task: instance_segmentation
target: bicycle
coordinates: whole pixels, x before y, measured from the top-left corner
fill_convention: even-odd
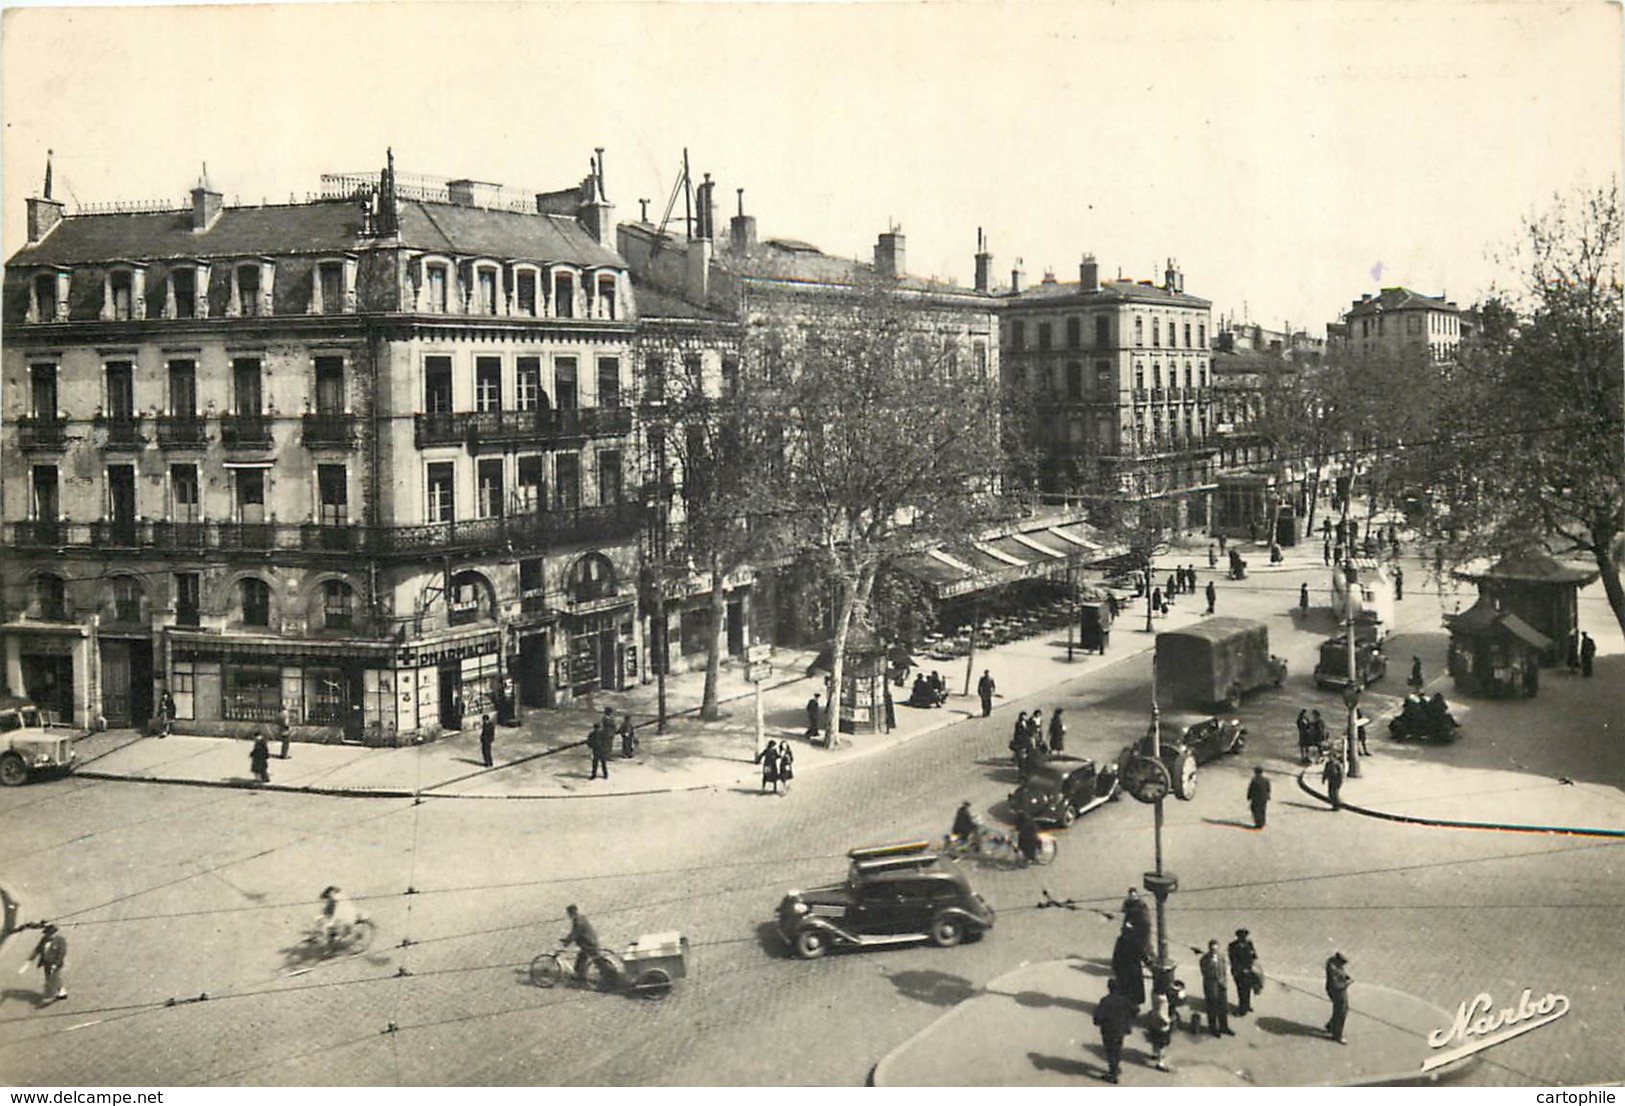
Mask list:
[[[1025,867],[1030,862],[1020,852],[1015,834],[985,829],[965,839],[956,838],[951,834],[945,835],[939,848],[939,854],[953,861],[969,856],[980,857]],[[1039,851],[1030,863],[1041,865],[1052,864],[1058,854],[1058,841],[1052,834],[1039,833]]]
[[[623,992],[648,1000],[663,1000],[671,991],[675,980],[686,975],[687,938],[677,937],[679,951],[674,956],[660,957],[658,963],[644,962],[636,964],[636,971],[628,970],[628,960],[607,949],[597,950],[586,965],[585,979],[577,979],[574,969],[574,951],[565,946],[535,956],[529,967],[529,977],[533,985],[545,989],[566,986],[579,986],[603,993]],[[638,956],[646,962],[649,956],[637,953],[638,941],[627,952],[627,958]]]
[[[357,955],[368,951],[376,935],[376,926],[369,917],[363,915],[357,917],[354,922],[330,927],[326,922],[318,922],[306,935],[305,944],[313,949],[321,960],[338,955]]]

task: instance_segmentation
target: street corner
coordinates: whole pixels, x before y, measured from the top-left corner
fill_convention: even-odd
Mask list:
[[[1199,995],[1189,1002],[1166,1053],[1167,1071],[1153,1066],[1153,1052],[1141,1024],[1124,1043],[1119,1083],[1139,1087],[1230,1086],[1364,1086],[1433,1081],[1458,1073],[1460,1065],[1428,1074],[1429,1034],[1450,1024],[1449,1014],[1420,998],[1386,988],[1356,984],[1351,990],[1349,1021],[1341,1044],[1325,1029],[1331,1006],[1313,978],[1288,976],[1271,978],[1251,1015],[1230,1014],[1231,1035],[1213,1036],[1191,1016],[1202,1007]],[[876,1087],[979,1086],[1087,1087],[1107,1084],[1108,1065],[1104,1046],[1092,1021],[1095,1005],[1105,993],[1105,975],[1091,962],[1072,959],[1023,966],[988,983],[879,1060],[869,1077]]]

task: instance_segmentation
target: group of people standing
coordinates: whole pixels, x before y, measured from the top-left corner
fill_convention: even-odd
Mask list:
[[[602,714],[588,734],[587,745],[592,758],[589,779],[596,779],[601,770],[604,780],[609,780],[609,759],[614,753],[618,741],[620,748],[620,754],[624,759],[635,755],[637,742],[635,728],[630,714],[625,714],[617,721],[613,708],[605,706]],[[484,744],[484,730],[482,726],[482,748]]]
[[[1052,713],[1046,729],[1042,710],[1035,710],[1030,714],[1022,711],[1018,716],[1009,745],[1019,778],[1025,781],[1036,758],[1064,754],[1067,729],[1062,708],[1056,708]]]

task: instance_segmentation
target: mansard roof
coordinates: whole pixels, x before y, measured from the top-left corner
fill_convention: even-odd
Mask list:
[[[1151,284],[1125,280],[1102,280],[1097,289],[1085,291],[1080,282],[1044,281],[1013,294],[1006,287],[1001,294],[1007,307],[1050,306],[1050,301],[1075,298],[1080,306],[1126,302],[1164,306],[1194,308],[1210,307],[1212,301],[1182,292],[1174,292]]]
[[[120,260],[143,261],[244,256],[336,253],[364,247],[362,212],[356,204],[342,199],[297,204],[224,208],[208,230],[193,232],[191,210],[74,215],[64,218],[44,239],[15,253],[8,264],[14,266],[94,264]],[[406,200],[399,201],[400,245],[445,254],[567,262],[584,266],[623,266],[619,254],[598,244],[573,218]]]
[[[1370,299],[1354,302],[1347,316],[1355,317],[1382,312],[1413,310],[1432,310],[1452,312],[1459,312],[1459,307],[1441,297],[1428,296],[1403,287],[1382,288],[1380,293]]]

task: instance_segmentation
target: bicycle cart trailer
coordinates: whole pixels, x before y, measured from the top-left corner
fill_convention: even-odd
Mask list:
[[[665,999],[678,979],[686,979],[689,939],[676,931],[641,935],[618,954],[606,948],[599,949],[589,964],[584,984],[600,991],[625,993],[649,1000]],[[530,979],[536,985],[545,989],[575,981],[571,954],[567,949],[537,955],[530,965]]]

